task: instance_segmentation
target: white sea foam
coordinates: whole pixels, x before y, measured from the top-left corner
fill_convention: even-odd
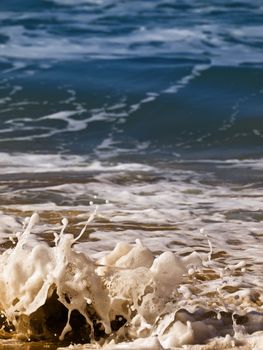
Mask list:
[[[211,242],[220,250],[231,256],[230,263],[240,259],[249,259],[252,255],[256,263],[253,268],[255,276],[260,276],[260,265],[262,261],[261,247],[258,243],[262,228],[260,219],[263,211],[262,200],[262,186],[258,183],[262,160],[229,160],[225,161],[213,160],[195,161],[196,166],[201,168],[211,166],[214,171],[229,171],[234,173],[240,169],[250,169],[255,172],[256,182],[235,184],[216,181],[214,173],[205,169],[205,176],[193,170],[189,162],[180,160],[171,168],[165,164],[156,166],[134,163],[119,163],[112,164],[90,160],[86,157],[71,155],[6,154],[2,152],[0,159],[2,179],[1,198],[1,210],[5,213],[17,213],[21,221],[21,213],[36,211],[43,214],[67,212],[77,216],[82,221],[90,210],[90,201],[100,205],[98,216],[106,226],[100,226],[90,234],[91,241],[79,248],[88,250],[91,255],[104,251],[109,251],[121,240],[131,243],[140,237],[153,252],[164,251],[169,249],[176,250],[180,247],[186,250],[200,243],[200,249],[204,249],[204,240],[199,233],[199,229],[203,228],[209,233]],[[7,236],[11,234],[12,226],[4,224],[5,220],[3,216],[2,231]],[[11,182],[6,174],[12,175]],[[17,229],[17,225],[12,228]]]
[[[2,174],[15,173],[19,172],[26,173],[56,172],[65,171],[97,171],[104,172],[116,171],[116,172],[128,170],[137,171],[150,171],[155,168],[145,164],[133,163],[104,164],[99,161],[93,161],[89,159],[89,157],[78,155],[49,154],[19,153],[15,153],[13,154],[1,152],[0,155],[0,166]]]
[[[171,86],[163,91],[165,93],[171,93],[175,94],[176,93],[180,90],[188,85],[191,81],[197,77],[204,71],[208,69],[209,69],[210,65],[206,65],[204,64],[202,65],[198,65],[194,66],[190,74],[185,76],[177,82],[176,83],[176,84]]]
[[[84,112],[86,110],[83,110],[79,111],[62,111],[49,115],[41,117],[37,119],[35,119],[35,121],[48,120],[61,120],[67,123],[67,125],[66,130],[70,132],[73,131],[78,131],[82,130],[86,128],[86,124],[85,120],[80,120],[72,119],[71,117],[75,115],[78,115]],[[60,132],[62,131],[58,130],[56,131]]]
[[[67,232],[67,219],[62,219],[61,233],[55,233],[54,245],[50,247],[44,242],[39,242],[31,232],[38,221],[38,214],[33,214],[24,232],[17,235],[18,242],[14,248],[9,248],[0,257],[1,306],[3,329],[6,333],[19,333],[23,337],[70,338],[77,332],[84,339],[94,342],[100,338],[99,345],[106,349],[140,349],[155,350],[180,348],[185,345],[190,349],[206,349],[206,345],[197,347],[194,345],[210,342],[207,348],[214,343],[224,349],[231,344],[251,344],[257,347],[262,338],[261,324],[263,317],[261,310],[262,295],[256,287],[246,286],[246,275],[243,262],[234,265],[220,264],[210,256],[213,251],[202,253],[193,252],[183,256],[167,251],[155,257],[150,250],[137,239],[135,244],[118,243],[113,251],[103,254],[99,260],[94,260],[72,246],[82,236],[94,217],[94,212],[87,221],[77,239]],[[53,316],[54,309],[57,314],[61,329],[58,335],[54,334],[54,324],[49,321]],[[237,317],[245,320],[242,326],[238,324]],[[84,344],[80,349],[91,348]],[[234,320],[229,322],[230,315]],[[76,318],[82,320],[77,323]],[[70,316],[75,313],[74,319]]]
[[[55,333],[67,337],[73,337],[78,327],[86,334],[86,342],[90,342],[91,322],[97,335],[100,321],[104,328],[110,327],[116,329],[109,335],[100,332],[104,348],[113,349],[171,349],[186,346],[190,349],[206,349],[206,345],[199,345],[208,342],[207,349],[219,346],[229,348],[231,344],[260,344],[261,334],[262,315],[261,310],[263,282],[261,276],[262,254],[259,242],[262,232],[262,186],[251,183],[234,183],[216,180],[213,172],[220,171],[224,167],[231,169],[248,165],[257,176],[260,160],[194,161],[195,167],[188,162],[179,159],[177,163],[148,165],[133,163],[112,164],[92,161],[86,157],[71,155],[6,154],[0,153],[1,175],[1,233],[4,253],[0,256],[1,300],[3,311],[23,337],[34,336],[39,330],[50,337]],[[7,239],[13,231],[21,230],[20,223],[25,214],[37,210],[44,219],[43,224],[32,225],[36,215],[24,233],[12,238],[12,242],[19,241],[15,248],[6,249],[13,243]],[[94,222],[77,242],[67,232],[77,233],[86,223],[91,211],[99,203]],[[45,326],[45,321],[53,310],[61,314],[59,328],[50,333],[54,323]],[[53,217],[59,217],[61,212],[69,218],[69,228],[63,220],[63,232],[59,236],[60,225],[52,225]],[[51,232],[56,232],[55,244],[50,241]],[[84,319],[74,312],[73,307],[84,315]],[[68,312],[72,314],[71,324],[67,323]],[[56,294],[66,309],[62,308],[56,299]],[[103,311],[99,307],[101,297],[103,301]],[[231,314],[236,320],[237,326],[231,321]],[[91,289],[84,288],[93,280]],[[4,323],[4,327],[9,331],[11,326]]]

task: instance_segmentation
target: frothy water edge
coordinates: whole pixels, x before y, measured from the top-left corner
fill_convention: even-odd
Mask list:
[[[168,251],[156,256],[137,239],[136,244],[118,243],[112,252],[106,253],[98,260],[91,259],[83,253],[78,253],[78,246],[72,247],[83,234],[88,225],[92,225],[93,213],[77,238],[67,233],[67,220],[63,218],[61,231],[54,234],[54,242],[49,246],[30,233],[39,218],[35,213],[27,222],[27,226],[23,233],[17,234],[14,243],[15,247],[7,250],[0,256],[1,262],[0,280],[1,291],[2,330],[8,337],[14,334],[21,338],[56,340],[65,338],[76,342],[92,342],[94,347],[101,346],[107,349],[175,349],[187,344],[187,349],[197,349],[195,344],[211,342],[206,345],[200,345],[200,349],[210,349],[216,344],[224,349],[247,345],[247,349],[258,349],[262,341],[262,295],[260,287],[252,286],[246,280],[247,270],[245,262],[229,265],[218,260],[208,239],[206,253],[191,252],[183,257]]]

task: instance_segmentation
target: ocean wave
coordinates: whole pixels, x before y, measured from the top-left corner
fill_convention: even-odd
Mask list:
[[[244,10],[241,4],[234,9],[237,14],[240,9],[240,18],[246,16],[247,20],[240,23],[234,15],[229,24],[228,5],[221,6],[215,2],[214,10],[224,8],[224,12],[219,17],[210,9],[211,16],[207,15],[208,6],[204,4],[186,6],[184,10],[191,19],[191,25],[180,16],[181,10],[180,5],[169,8],[174,13],[169,15],[163,1],[159,1],[146,4],[141,2],[130,3],[126,2],[98,1],[84,1],[58,0],[53,2],[57,7],[52,6],[52,1],[43,2],[39,8],[25,13],[22,7],[16,11],[4,6],[1,16],[4,23],[1,28],[2,46],[2,57],[18,60],[65,60],[93,58],[162,57],[167,56],[175,58],[190,57],[196,60],[209,60],[214,65],[239,65],[245,63],[261,64],[262,27],[258,18],[262,12],[260,4]],[[173,19],[177,17],[177,24]],[[36,23],[32,27],[29,23]],[[223,25],[225,20],[227,27]]]
[[[38,221],[38,214],[33,214],[24,231],[13,240],[14,247],[8,249],[0,256],[1,262],[0,278],[1,290],[1,315],[2,333],[11,338],[17,334],[23,340],[44,339],[58,342],[64,340],[69,342],[96,343],[106,349],[124,349],[129,348],[158,350],[180,348],[187,344],[189,349],[196,349],[195,344],[217,344],[226,348],[236,345],[260,344],[262,337],[262,318],[260,286],[246,282],[247,270],[245,261],[232,264],[217,258],[209,240],[206,253],[192,252],[183,256],[167,251],[155,257],[150,250],[137,239],[136,244],[118,243],[114,250],[103,255],[99,260],[95,260],[73,247],[81,237],[94,217],[94,212],[87,221],[77,238],[67,232],[67,220],[63,219],[60,233],[55,230],[54,243],[49,246],[43,242],[39,242],[31,232]],[[206,350],[206,345],[199,347]]]

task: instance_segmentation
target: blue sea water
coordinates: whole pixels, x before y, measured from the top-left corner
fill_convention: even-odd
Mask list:
[[[109,159],[119,157],[148,158],[155,157],[212,158],[261,157],[263,148],[263,7],[262,1],[184,0],[119,1],[113,0],[40,0],[8,1],[2,0],[0,6],[0,151],[5,152],[83,154],[96,159]]]
[[[202,313],[191,314],[191,321],[205,319],[204,328],[197,328],[202,344],[220,336],[233,347],[237,329],[242,329],[242,335],[262,330],[262,289],[263,148],[263,0],[0,0],[0,253],[14,244],[13,234],[29,221],[25,218],[38,211],[41,222],[32,229],[33,236],[49,244],[54,244],[53,233],[62,229],[59,223],[64,216],[70,221],[65,232],[78,236],[83,223],[98,206],[94,221],[88,226],[76,248],[95,259],[104,255],[122,241],[133,244],[138,238],[157,256],[166,250],[184,256],[196,251],[209,257],[203,275],[182,284],[181,294],[187,306],[189,301],[188,287],[199,280],[198,291],[191,300],[198,308],[204,306]],[[45,346],[28,343],[13,343],[13,349],[41,349]],[[228,303],[224,284],[229,276],[232,298]],[[21,293],[31,297],[31,290],[23,286]],[[8,289],[0,292],[1,313],[3,295],[8,296]],[[8,277],[3,266],[0,275],[1,286],[3,273]],[[24,328],[24,340],[31,333]],[[28,268],[41,265],[38,260]],[[17,275],[10,268],[10,278]],[[0,348],[5,343],[0,334]],[[237,311],[233,305],[239,305],[242,312]],[[18,255],[16,262],[19,267],[21,259]],[[137,334],[145,334],[141,327]],[[192,343],[199,344],[198,336]],[[72,343],[69,335],[66,345]]]

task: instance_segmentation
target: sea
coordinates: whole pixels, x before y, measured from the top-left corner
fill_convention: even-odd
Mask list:
[[[73,349],[199,350],[228,349],[263,350],[263,76],[263,1],[254,0],[1,0],[0,5],[0,350]]]

